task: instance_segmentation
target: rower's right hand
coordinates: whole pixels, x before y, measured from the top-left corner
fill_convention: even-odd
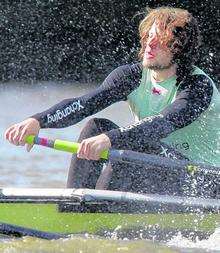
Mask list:
[[[5,139],[9,141],[12,144],[16,145],[20,145],[24,146],[25,144],[25,138],[29,135],[38,135],[40,129],[40,125],[38,121],[36,119],[32,118],[29,118],[19,123],[13,125],[8,128],[5,132]],[[26,146],[27,151],[29,152],[33,146],[28,144]]]

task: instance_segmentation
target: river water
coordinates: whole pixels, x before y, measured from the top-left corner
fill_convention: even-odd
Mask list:
[[[30,153],[26,152],[24,147],[17,147],[10,144],[4,140],[3,133],[7,127],[49,107],[63,99],[84,94],[96,86],[92,84],[81,85],[72,83],[59,83],[45,82],[32,84],[14,83],[8,83],[0,84],[0,143],[0,152],[1,156],[0,169],[0,187],[33,187],[37,188],[48,187],[54,187],[61,188],[65,187],[69,163],[71,155],[66,153],[35,146]],[[0,252],[8,253],[33,252],[45,252],[49,253],[56,252],[99,253],[105,252],[106,253],[125,252],[130,253],[151,253],[202,252],[220,252],[220,231],[217,231],[207,240],[193,242],[185,238],[180,234],[164,244],[141,239],[137,241],[94,238],[72,236],[71,238],[52,241],[48,241],[26,237],[19,239],[10,239],[6,238],[0,239]],[[104,110],[96,115],[98,117],[103,117],[111,119],[117,124],[123,126],[128,124],[133,120],[126,103],[120,102]],[[79,134],[80,130],[88,118],[75,125],[64,129],[57,129],[41,130],[40,136],[45,137],[76,141]]]

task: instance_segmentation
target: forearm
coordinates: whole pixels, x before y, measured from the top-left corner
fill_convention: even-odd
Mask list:
[[[159,115],[152,117],[148,117],[134,124],[116,129],[110,131],[105,133],[109,138],[113,147],[121,147],[123,142],[123,148],[133,150],[140,149],[140,146],[146,147],[150,145],[151,142],[156,142],[165,137],[173,131],[174,131],[174,128],[172,124],[163,117],[163,115]]]
[[[47,110],[32,116],[30,117],[34,118],[39,121],[41,129],[42,128],[58,128],[67,127],[73,124],[87,116],[87,113],[85,107],[85,102],[80,98],[74,98],[72,99],[68,99],[64,100],[52,107]]]

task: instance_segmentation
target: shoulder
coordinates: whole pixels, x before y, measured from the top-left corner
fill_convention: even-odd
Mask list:
[[[108,88],[113,87],[120,87],[120,89],[125,89],[132,90],[139,82],[141,78],[142,68],[142,64],[140,63],[132,63],[130,64],[122,65],[116,68],[107,76],[102,85],[104,87],[106,87],[107,85]]]
[[[128,72],[137,71],[142,71],[142,63],[140,62],[134,62],[136,63],[131,63],[123,65],[121,65],[114,70],[118,71]]]
[[[180,91],[185,90],[187,90],[193,92],[203,93],[208,93],[213,92],[213,82],[207,75],[201,74],[193,74],[188,77],[186,81],[183,81],[180,85]]]
[[[115,75],[123,77],[129,77],[140,76],[142,72],[142,63],[138,62],[137,63],[133,63],[124,65],[122,65],[114,69],[110,74],[111,75]]]

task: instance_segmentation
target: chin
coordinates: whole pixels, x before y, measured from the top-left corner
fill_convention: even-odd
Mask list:
[[[161,66],[152,62],[143,62],[143,67],[146,68],[150,69],[155,70],[161,67]]]
[[[151,68],[151,66],[158,65],[156,63],[151,60],[148,59],[144,59],[143,62],[143,67],[147,68]]]
[[[160,64],[152,61],[144,60],[143,63],[143,67],[146,68],[153,70],[165,70],[170,68],[173,64],[171,63],[164,65],[166,64]]]

